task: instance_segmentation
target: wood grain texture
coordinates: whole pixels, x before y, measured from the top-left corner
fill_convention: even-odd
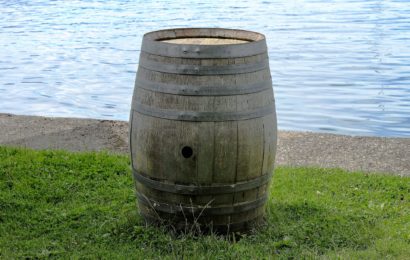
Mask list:
[[[162,41],[164,42],[176,44],[185,44],[204,45],[213,45],[232,44],[236,44],[245,43],[249,42],[249,41],[237,39],[223,38],[217,38],[204,37],[200,38],[180,38],[165,40]]]
[[[276,112],[258,117],[237,120],[201,121],[182,120],[159,117],[154,113],[143,113],[137,109],[137,104],[141,104],[150,111],[167,111],[171,114],[189,113],[242,113],[274,106],[273,90],[270,88],[245,94],[219,95],[206,91],[210,89],[225,88],[233,89],[262,82],[271,82],[269,68],[247,73],[235,73],[223,75],[177,74],[160,72],[144,67],[144,62],[152,61],[165,64],[169,67],[181,65],[194,66],[208,66],[217,70],[219,66],[257,63],[267,58],[267,52],[250,56],[212,59],[168,57],[142,51],[132,103],[130,139],[132,166],[135,171],[157,182],[182,185],[194,189],[201,186],[224,185],[234,185],[239,182],[246,182],[273,172],[276,147]],[[153,186],[149,187],[135,180],[137,193],[147,199],[152,206],[139,204],[142,215],[149,219],[161,218],[176,226],[194,220],[197,216],[186,216],[191,212],[166,212],[172,208],[181,209],[208,207],[219,209],[208,212],[216,212],[202,215],[198,222],[204,226],[211,225],[225,227],[232,224],[239,229],[246,229],[249,225],[244,223],[260,220],[263,215],[264,207],[256,203],[266,196],[268,187],[265,182],[242,191],[213,194],[200,194],[192,195],[162,190]],[[159,32],[159,36],[174,35],[179,39],[165,39],[164,43],[208,45],[229,44],[235,45],[246,38],[246,32],[237,32],[242,37],[237,40],[214,38],[212,34],[207,37],[192,38],[191,31],[185,31],[191,38],[181,39],[181,31],[173,33]],[[185,86],[206,89],[197,94],[181,94],[164,91],[155,91],[155,87],[147,88],[143,87],[148,81],[150,85],[161,84],[161,89],[166,90],[167,84],[171,87]],[[218,210],[231,213],[216,214]],[[251,36],[248,41],[254,41]]]

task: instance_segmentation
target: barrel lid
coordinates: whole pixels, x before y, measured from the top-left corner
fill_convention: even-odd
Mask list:
[[[267,49],[265,36],[260,33],[244,30],[217,28],[177,28],[175,29],[168,29],[150,32],[144,35],[142,45],[142,51],[148,53],[161,56],[183,58],[234,58],[250,56],[266,53]],[[205,38],[209,39],[214,38],[219,40],[213,41],[187,41],[178,39]],[[226,41],[220,40],[225,38]]]

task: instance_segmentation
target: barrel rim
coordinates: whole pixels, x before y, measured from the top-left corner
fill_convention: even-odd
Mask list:
[[[247,30],[222,28],[172,28],[149,32],[144,34],[143,38],[141,51],[144,52],[156,55],[169,57],[188,58],[224,58],[243,57],[256,55],[266,53],[267,49],[265,35],[261,33]],[[159,40],[185,38],[202,37],[207,37],[237,39],[250,41],[245,43],[225,44],[212,45],[206,44],[184,44],[165,42]],[[238,33],[241,36],[233,36]]]
[[[182,27],[180,28],[174,28],[158,30],[149,32],[144,34],[143,36],[145,39],[154,41],[161,42],[161,40],[171,39],[190,38],[195,38],[195,34],[193,35],[182,35],[174,37],[168,38],[157,38],[153,39],[152,37],[156,34],[169,32],[173,32],[177,33],[177,31],[185,32],[190,31],[198,31],[205,30],[225,32],[232,32],[230,33],[238,32],[245,33],[249,35],[252,35],[256,37],[260,37],[261,38],[256,40],[247,38],[220,37],[216,37],[212,35],[209,35],[209,38],[218,38],[235,39],[249,41],[244,43],[226,44],[218,44],[217,46],[222,46],[243,45],[247,45],[258,41],[262,41],[266,39],[265,35],[261,33],[253,31],[240,29],[223,28],[215,27],[216,28],[208,27],[195,27],[191,28],[187,27]],[[182,44],[176,43],[164,42],[162,43],[180,46],[183,45],[206,46],[216,46],[210,44]],[[201,34],[196,36],[202,36]]]

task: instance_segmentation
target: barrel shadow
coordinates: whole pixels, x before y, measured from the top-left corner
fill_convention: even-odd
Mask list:
[[[271,202],[267,208],[267,220],[264,228],[258,236],[257,243],[268,240],[273,241],[273,245],[277,251],[286,250],[290,250],[295,247],[300,248],[313,248],[319,253],[323,253],[328,250],[346,248],[361,250],[365,249],[371,244],[374,237],[375,225],[376,219],[364,212],[362,213],[344,211],[337,209],[329,209],[322,205],[317,205],[311,202],[293,203]]]
[[[375,236],[375,218],[365,213],[353,213],[329,208],[309,202],[295,203],[271,202],[267,204],[265,223],[247,234],[237,233],[226,235],[210,232],[204,233],[218,236],[221,239],[235,243],[242,239],[250,246],[260,247],[261,251],[269,250],[265,253],[292,254],[303,249],[313,250],[319,254],[325,254],[328,250],[344,249],[363,250],[370,246]],[[172,226],[163,225],[159,227],[148,225],[135,211],[125,221],[116,227],[116,231],[111,235],[116,236],[120,233],[129,240],[137,241],[149,239],[151,245],[157,245],[160,251],[168,250],[169,242],[165,243],[161,242],[165,236],[178,243],[187,239],[200,240],[205,238],[203,234],[192,232],[186,233],[176,232]]]

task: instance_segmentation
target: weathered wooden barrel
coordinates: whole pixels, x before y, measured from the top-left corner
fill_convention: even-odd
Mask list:
[[[220,231],[247,231],[262,219],[275,159],[277,130],[275,106],[265,38],[261,33],[240,30],[200,28],[202,29],[174,29],[151,32],[144,35],[135,86],[130,117],[130,146],[133,171],[140,213],[148,223],[163,221],[179,229],[195,224],[201,229]]]

